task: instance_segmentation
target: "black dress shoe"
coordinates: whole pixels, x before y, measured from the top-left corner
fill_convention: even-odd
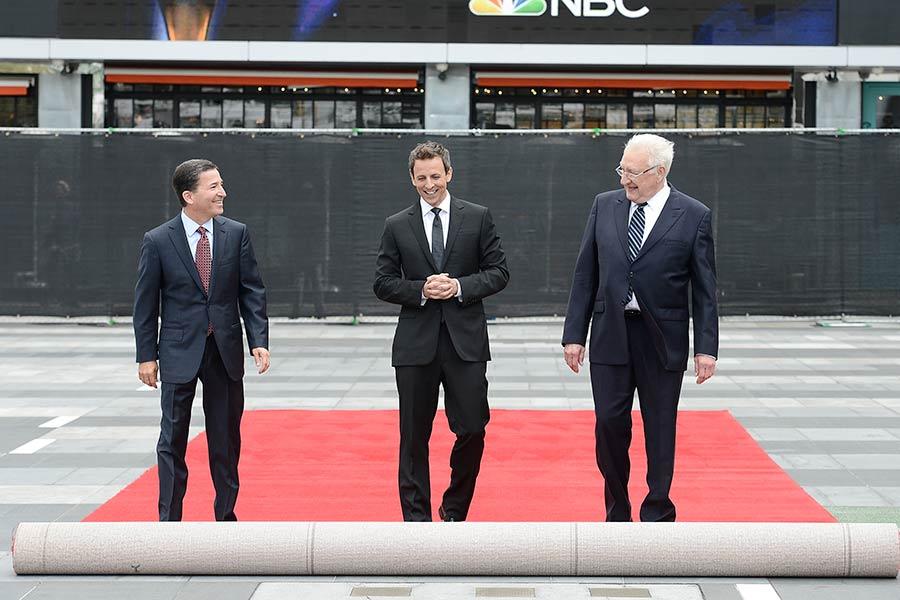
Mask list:
[[[440,506],[438,510],[439,518],[440,516],[441,521],[448,522],[455,522],[455,519],[453,517],[446,514],[443,508],[443,506]]]

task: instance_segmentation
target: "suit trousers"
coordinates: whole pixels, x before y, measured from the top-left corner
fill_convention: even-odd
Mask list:
[[[595,432],[597,464],[605,481],[606,521],[631,521],[632,517],[628,489],[630,470],[629,448],[632,438],[632,420],[631,415],[635,388],[638,392],[645,437],[645,446],[648,467],[647,480],[649,491],[640,508],[640,521],[674,521],[676,516],[675,505],[669,497],[674,468],[676,419],[683,372],[666,370],[653,342],[650,331],[642,317],[626,317],[629,357],[627,365],[610,365],[591,363],[590,370],[596,420]]]
[[[182,384],[162,383],[161,402],[162,410],[161,431],[157,447],[159,474],[159,521],[181,521],[183,501],[187,485],[188,471],[185,459],[192,405],[198,379],[203,382],[203,404],[210,470],[215,491],[214,512],[217,521],[237,521],[234,511],[239,488],[238,463],[241,449],[240,426],[244,405],[243,382],[229,379],[213,335],[206,337],[205,351],[198,374],[190,381]]]
[[[442,322],[435,359],[430,364],[419,366],[399,366],[395,368],[400,410],[399,488],[402,513],[405,521],[432,521],[432,516],[429,459],[429,442],[437,409],[439,385],[444,385],[445,407],[450,429],[457,436],[450,455],[451,474],[449,486],[444,493],[442,505],[445,515],[457,521],[466,519],[473,496],[484,448],[485,429],[490,417],[487,397],[486,362],[467,362],[459,358],[446,326]]]

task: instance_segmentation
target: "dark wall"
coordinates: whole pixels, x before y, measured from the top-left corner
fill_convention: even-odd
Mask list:
[[[59,30],[57,8],[58,0],[5,0],[0,3],[0,37],[57,37]]]
[[[533,16],[477,16],[470,10],[468,0],[292,0],[124,0],[116,2],[85,2],[81,0],[42,0],[28,5],[31,13],[48,4],[59,6],[58,36],[65,38],[168,39],[165,11],[181,4],[182,23],[187,21],[190,10],[208,16],[207,40],[280,40],[402,42],[517,43],[591,43],[831,45],[836,41],[838,0],[625,0],[624,6],[632,11],[647,7],[650,13],[639,18],[627,18],[618,12],[614,1],[595,0],[589,6],[596,10],[614,9],[609,16],[575,16],[558,0],[558,16],[553,16],[553,0],[532,0],[544,4],[545,13]],[[42,33],[28,33],[24,22],[18,35],[47,35],[45,25],[34,30]]]
[[[900,7],[897,0],[842,0],[840,4],[839,17],[839,45],[900,45]]]
[[[127,134],[57,137],[13,134],[0,138],[2,173],[0,239],[4,240],[0,273],[0,314],[99,315],[130,314],[138,251],[143,232],[179,213],[179,205],[168,184],[173,167],[184,158],[205,156],[219,164],[229,193],[225,215],[249,223],[269,294],[272,316],[396,314],[397,308],[378,301],[371,292],[375,257],[384,219],[417,201],[406,170],[406,155],[420,136],[274,136],[249,134],[165,137]],[[845,136],[762,134],[675,136],[676,159],[670,180],[674,186],[706,203],[714,213],[722,314],[896,314],[900,295],[900,205],[888,191],[900,188],[900,171],[883,167],[900,162],[900,135]],[[547,315],[564,313],[571,274],[587,214],[596,193],[619,186],[614,172],[626,137],[615,135],[507,135],[441,139],[452,151],[455,170],[451,191],[460,197],[491,207],[509,259],[510,287],[487,303],[492,315]]]

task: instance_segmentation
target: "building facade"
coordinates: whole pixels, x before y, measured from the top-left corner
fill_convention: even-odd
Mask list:
[[[65,0],[0,3],[0,127],[225,128],[326,129],[471,129],[777,128],[788,127],[893,128],[900,117],[900,14],[892,0],[371,0],[362,3],[348,0],[144,0],[96,3]]]

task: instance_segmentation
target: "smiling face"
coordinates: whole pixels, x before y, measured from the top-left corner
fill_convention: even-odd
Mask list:
[[[438,206],[445,197],[448,185],[452,178],[452,168],[445,170],[441,157],[433,157],[428,159],[419,159],[414,162],[411,174],[412,183],[423,200],[433,207]]]
[[[620,182],[624,189],[628,200],[635,203],[642,203],[646,202],[662,189],[665,181],[666,171],[664,166],[651,164],[649,151],[644,148],[627,148],[623,154],[620,165],[623,172],[620,178]]]
[[[226,194],[223,181],[217,169],[210,169],[200,173],[196,187],[192,190],[183,192],[182,196],[186,204],[184,210],[193,221],[200,224],[205,223],[210,219],[223,213]]]

